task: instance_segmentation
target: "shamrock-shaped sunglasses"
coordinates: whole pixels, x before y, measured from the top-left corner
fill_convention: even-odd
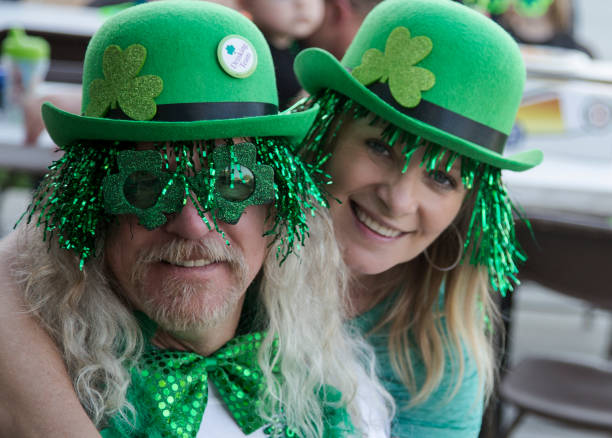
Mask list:
[[[196,172],[185,147],[176,151],[177,168],[172,172],[164,168],[164,159],[161,152],[154,150],[125,150],[118,153],[117,158],[119,173],[105,177],[103,183],[104,200],[105,210],[112,215],[133,214],[137,216],[141,225],[150,230],[163,225],[167,220],[166,214],[179,212],[190,197],[202,217],[205,211],[212,211],[216,218],[227,223],[236,224],[246,206],[270,203],[274,198],[274,172],[273,167],[256,163],[256,149],[253,143],[245,143],[217,146],[208,158],[208,167],[203,167]]]

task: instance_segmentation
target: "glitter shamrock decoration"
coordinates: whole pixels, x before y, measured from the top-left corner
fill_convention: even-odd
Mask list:
[[[162,171],[163,161],[162,156],[158,151],[150,150],[138,151],[126,150],[118,153],[117,160],[120,173],[105,177],[103,183],[104,200],[105,210],[111,214],[133,214],[137,216],[140,224],[149,230],[153,229],[164,224],[167,220],[164,213],[172,213],[178,211],[182,208],[184,199],[183,192],[179,184],[173,184],[172,174]]]
[[[219,220],[231,224],[236,224],[247,206],[265,204],[274,200],[274,169],[270,166],[256,163],[256,147],[251,143],[241,143],[234,145],[225,145],[216,147],[213,153],[213,160],[216,178],[214,189],[214,198],[216,205],[216,216]],[[205,172],[201,172],[191,179],[190,183],[199,194],[204,194],[208,189],[207,176]]]
[[[388,82],[390,91],[395,100],[404,107],[415,107],[421,101],[421,92],[431,89],[435,83],[435,77],[432,72],[424,68],[414,66],[429,55],[433,47],[431,39],[425,36],[419,36],[411,38],[410,31],[404,27],[397,27],[390,34],[387,40],[384,53],[377,49],[369,49],[363,55],[361,65],[355,68],[352,73],[353,77],[366,86],[376,81],[383,83]]]
[[[157,108],[154,98],[161,94],[163,87],[163,81],[159,76],[151,75],[137,76],[145,62],[147,52],[145,47],[139,44],[135,44],[128,47],[123,51],[118,45],[112,45],[106,48],[103,57],[103,67],[104,79],[94,79],[89,86],[90,100],[85,112],[85,116],[100,117],[105,115],[109,109],[116,109],[117,105],[129,118],[141,121],[150,120],[155,116]]]

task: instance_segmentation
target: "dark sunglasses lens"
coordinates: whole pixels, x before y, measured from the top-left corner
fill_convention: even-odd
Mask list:
[[[238,165],[234,166],[225,168],[217,180],[217,188],[222,196],[229,201],[242,201],[249,198],[254,191],[255,187],[254,177],[251,170],[244,166]]]
[[[136,171],[129,175],[125,180],[123,190],[126,200],[133,206],[140,209],[145,209],[153,207],[156,203],[162,191],[162,183],[158,176],[146,171]]]

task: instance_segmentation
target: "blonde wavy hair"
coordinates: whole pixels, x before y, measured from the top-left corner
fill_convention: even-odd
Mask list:
[[[462,263],[446,272],[438,269],[451,266],[462,249],[462,242],[450,236],[458,234],[465,240],[472,209],[469,195],[453,224],[427,248],[429,260],[422,254],[412,261],[393,268],[395,282],[386,285],[388,291],[398,291],[394,304],[381,319],[373,331],[388,325],[390,330],[389,343],[391,365],[412,396],[408,407],[424,402],[440,384],[445,374],[450,373],[455,384],[446,392],[449,401],[459,390],[464,373],[466,360],[471,360],[476,367],[484,399],[488,399],[493,389],[496,372],[495,354],[492,341],[498,327],[499,313],[489,288],[489,280],[486,267],[469,265],[469,254],[464,255]],[[420,385],[416,384],[411,351],[416,351],[425,368],[425,379]],[[443,293],[443,303],[439,302],[441,289]]]
[[[271,245],[264,266],[256,313],[266,316],[263,327],[267,332],[258,359],[266,380],[261,409],[262,416],[270,422],[279,421],[271,412],[283,412],[288,426],[303,437],[321,437],[324,430],[321,393],[330,386],[341,392],[342,398],[336,405],[346,406],[356,427],[365,427],[366,419],[362,418],[357,399],[357,383],[370,385],[371,403],[379,407],[388,420],[391,414],[388,395],[374,379],[373,355],[364,342],[345,326],[342,309],[345,298],[347,275],[334,239],[331,222],[326,212],[321,212],[309,220],[310,237],[296,255],[291,255],[281,267],[275,254],[277,246]],[[103,235],[98,240],[99,254],[86,263],[81,272],[77,254],[60,248],[55,240],[43,242],[43,230],[32,225],[21,224],[17,229],[19,245],[11,262],[11,269],[17,282],[22,285],[27,308],[35,314],[60,349],[79,399],[96,426],[102,426],[111,415],[133,409],[126,399],[126,391],[130,383],[129,369],[136,364],[143,350],[144,340],[136,319],[128,306],[118,293],[104,260]],[[280,362],[280,376],[276,377],[272,370]],[[276,338],[279,342],[276,354],[272,344]]]

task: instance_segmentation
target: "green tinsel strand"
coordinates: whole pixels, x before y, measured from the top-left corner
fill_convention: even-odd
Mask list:
[[[413,141],[407,141],[404,146],[402,150],[402,154],[404,157],[404,165],[402,169],[402,173],[405,173],[407,170],[411,159],[421,143],[422,139],[420,136],[416,136]]]
[[[184,195],[182,203],[184,207],[187,203],[187,201],[190,197],[190,188],[186,176],[191,159],[191,152],[192,148],[186,145],[175,143],[175,159],[177,164],[174,174],[179,183],[183,188]]]
[[[255,143],[260,154],[261,164],[268,164],[275,163],[275,201],[276,216],[271,228],[266,231],[266,235],[274,235],[280,242],[277,248],[277,255],[282,263],[293,250],[295,244],[303,244],[308,235],[307,213],[313,215],[318,205],[327,206],[325,194],[308,171],[314,168],[303,164],[301,160],[291,153],[291,147],[284,138],[268,139],[255,138]],[[320,173],[320,169],[315,169]]]
[[[446,164],[445,165],[445,171],[449,173],[452,168],[454,163],[459,155],[455,152],[449,150],[448,152],[449,152]]]
[[[208,142],[191,142],[175,142],[169,145],[173,150],[176,167],[174,171],[170,170],[167,154],[164,154],[166,164],[165,167],[172,175],[169,184],[175,181],[183,185],[185,195],[183,199],[183,205],[186,205],[188,199],[191,200],[198,214],[207,227],[220,233],[226,244],[230,244],[225,235],[224,231],[219,228],[215,210],[214,197],[213,193],[214,185],[214,164],[211,159],[207,167],[205,158],[209,155],[214,147],[214,143]],[[207,179],[208,190],[206,199],[202,199],[202,197],[191,189],[187,177],[196,174],[195,157],[198,156],[201,171],[208,168],[209,177]],[[208,213],[211,219],[209,220],[205,213]],[[211,172],[213,177],[210,177]]]
[[[28,210],[27,223],[31,222],[35,214],[39,215],[34,225],[43,227],[43,239],[51,241],[55,236],[61,248],[72,250],[79,256],[81,267],[95,252],[95,238],[99,229],[107,226],[111,222],[103,213],[102,197],[99,189],[105,176],[114,170],[116,144],[104,145],[90,145],[75,144],[65,148],[63,157],[50,166],[48,175],[34,195]]]
[[[215,147],[215,140],[206,140],[201,142],[201,151],[199,155],[200,159],[201,169],[208,169],[208,176],[206,180],[207,192],[206,199],[202,199],[198,194],[196,199],[205,211],[210,211],[214,209],[214,192],[216,177],[216,169],[212,160],[206,159],[213,154],[212,153]],[[216,215],[212,214],[211,217],[214,229],[220,234],[228,246],[230,243],[227,239],[224,231],[220,229]],[[199,211],[200,215],[208,226],[211,226],[210,221],[205,217],[204,213]]]
[[[375,125],[379,124],[382,120],[376,115],[371,113],[365,108],[357,104],[353,101],[347,98],[339,109],[342,113],[347,114],[351,114],[354,121],[365,117],[372,117],[372,118],[369,124],[371,125]]]
[[[514,288],[513,284],[519,284],[516,275],[518,271],[517,262],[523,262],[526,258],[516,240],[513,216],[513,207],[501,179],[501,170],[488,166],[482,166],[483,168],[473,215],[470,224],[466,241],[466,248],[471,246],[472,258],[472,263],[486,266],[489,273],[494,290],[499,291],[503,296]]]
[[[394,147],[396,142],[398,139],[400,135],[400,131],[398,130],[396,130],[392,135],[390,139],[389,144],[392,146],[390,147]]]
[[[234,149],[233,144],[229,144],[230,164],[230,175],[233,175],[234,169],[238,168],[237,159]],[[230,179],[230,188],[234,188],[234,179],[232,176]]]
[[[319,146],[325,142],[333,141],[342,125],[343,117],[335,117],[334,114],[341,114],[349,116],[353,107],[353,102],[349,99],[341,95],[330,90],[325,90],[312,96],[304,102],[304,105],[294,107],[297,111],[310,106],[315,102],[320,106],[319,114],[321,116],[316,118],[300,148],[304,152],[314,155],[314,161],[320,162],[325,155]],[[355,113],[351,115],[355,118]]]
[[[434,171],[437,167],[439,161],[441,161],[445,153],[445,149],[437,144],[431,142],[427,142],[425,152],[422,161],[420,165],[423,166],[430,172]]]
[[[214,166],[214,162],[212,160],[208,160],[208,178],[207,183],[208,189],[207,194],[208,192],[206,203],[204,204],[207,208],[213,205],[214,199],[213,195],[216,178],[216,170]],[[207,156],[211,154],[214,149],[215,145],[214,141],[209,140],[205,142],[205,146],[202,159],[205,160]],[[206,162],[204,162],[202,168],[206,168],[205,167]],[[216,221],[215,222],[215,226],[218,229]]]

